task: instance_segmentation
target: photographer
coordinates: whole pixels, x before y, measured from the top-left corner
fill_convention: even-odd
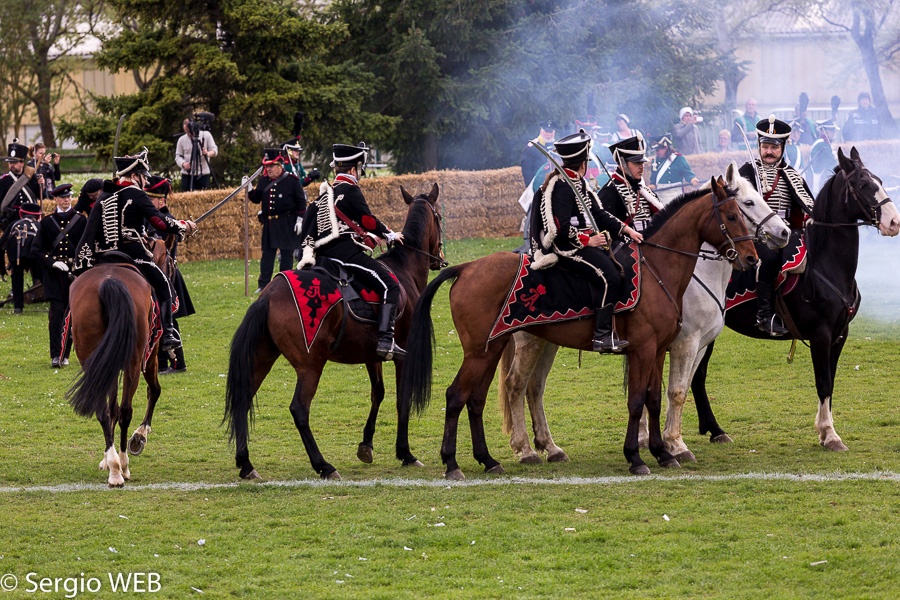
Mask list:
[[[29,150],[30,161],[26,165],[35,169],[35,177],[41,189],[40,198],[48,198],[51,192],[56,186],[57,182],[61,179],[60,162],[60,155],[56,153],[47,154],[45,144],[37,141]]]
[[[683,107],[679,112],[680,123],[673,125],[673,136],[675,144],[675,148],[683,155],[687,155],[698,154],[702,152],[700,140],[700,130],[697,124],[703,121],[702,117],[694,114],[693,108],[688,107]]]
[[[217,155],[217,147],[208,126],[214,117],[211,113],[200,113],[196,119],[186,118],[183,122],[184,135],[179,138],[176,148],[176,165],[180,167],[182,175],[181,184],[181,191],[203,190],[209,187],[211,170],[209,160]]]

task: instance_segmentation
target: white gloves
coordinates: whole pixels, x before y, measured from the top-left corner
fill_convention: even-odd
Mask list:
[[[59,270],[63,272],[68,272],[69,268],[64,262],[60,261],[55,261],[52,265],[52,267]]]
[[[298,216],[295,223],[294,230],[295,235],[299,235],[301,234],[302,226],[302,217]]]
[[[402,233],[396,233],[392,231],[388,231],[385,236],[388,241],[390,242],[399,241],[402,245],[403,241],[403,237]]]
[[[246,176],[243,176],[241,181],[241,185],[243,185],[249,181],[249,176],[245,175]],[[253,190],[253,186],[250,182],[246,187],[246,191],[249,192]]]

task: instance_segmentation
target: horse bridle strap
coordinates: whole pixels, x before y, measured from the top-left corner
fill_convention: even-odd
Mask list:
[[[427,206],[431,209],[433,215],[437,223],[440,234],[439,249],[443,250],[443,223],[442,216],[437,210],[434,205],[425,198],[418,197],[413,200],[415,202],[425,202]],[[445,259],[440,256],[436,256],[421,249],[404,245],[404,247],[415,252],[422,254],[437,262],[437,263],[441,269],[442,269],[450,265]]]

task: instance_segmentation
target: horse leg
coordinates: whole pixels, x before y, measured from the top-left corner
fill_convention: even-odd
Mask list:
[[[105,446],[104,457],[99,466],[100,470],[109,470],[108,481],[109,487],[123,487],[125,481],[122,475],[119,457],[114,445],[115,431],[118,420],[118,410],[117,397],[118,389],[114,389],[109,395],[106,408],[97,416],[104,433]]]
[[[811,340],[810,346],[816,384],[819,400],[815,424],[820,444],[828,450],[837,451],[847,451],[848,449],[834,429],[832,411],[832,396],[836,365],[844,344],[844,337],[833,345],[826,341]]]
[[[554,344],[546,343],[539,357],[533,373],[529,381],[526,396],[528,400],[534,434],[534,445],[537,450],[547,452],[547,462],[567,462],[569,458],[565,451],[554,443],[543,408],[543,399],[547,380],[559,347]]]
[[[128,432],[133,414],[133,397],[136,392],[138,385],[138,376],[140,365],[139,363],[126,368],[123,377],[122,394],[121,403],[119,411],[119,427],[120,435],[119,458],[122,475],[125,480],[130,480],[129,458],[127,452],[128,438],[127,440]]]
[[[373,463],[373,440],[376,422],[380,406],[384,398],[385,391],[381,363],[367,363],[366,367],[370,382],[370,411],[364,429],[362,442],[358,445],[357,456],[362,462],[369,464]]]
[[[546,342],[528,333],[521,332],[514,334],[501,355],[500,372],[498,379],[499,399],[503,420],[503,432],[510,435],[510,446],[522,464],[540,464],[542,460],[539,454],[533,450],[529,442],[525,424],[524,403],[526,389],[534,375],[534,370]]]
[[[403,371],[403,361],[395,361],[395,370],[397,394],[397,413],[398,417],[397,434],[395,449],[395,455],[401,462],[402,466],[422,467],[425,465],[415,457],[411,452],[409,444],[409,425],[410,411],[403,408],[399,392],[400,383]]]
[[[639,424],[638,443],[640,448],[645,449],[649,448],[649,432],[648,413],[646,404],[642,412]]]
[[[481,381],[467,402],[467,409],[473,446],[473,455],[478,462],[484,465],[485,473],[498,474],[504,474],[503,466],[491,456],[487,447],[483,421],[483,414],[486,402],[486,397],[493,379],[500,356],[499,352],[489,361],[489,367],[485,370]]]
[[[335,467],[326,461],[319,450],[309,425],[309,418],[311,403],[316,391],[321,374],[309,369],[297,370],[297,381],[293,398],[290,407],[290,411],[302,440],[313,469],[324,479],[340,480],[341,478]]]
[[[442,461],[445,466],[445,478],[452,480],[461,480],[465,479],[456,459],[458,426],[459,418],[463,408],[467,406],[472,396],[478,393],[490,364],[495,367],[499,359],[500,352],[496,352],[492,362],[491,357],[476,358],[471,356],[466,356],[453,382],[446,392],[445,424],[442,444],[440,453]],[[473,435],[473,449],[478,457],[479,450],[475,427],[472,425]],[[470,426],[473,419],[470,408]],[[483,438],[483,426],[480,432]],[[485,441],[481,440],[482,447]]]
[[[657,357],[656,366],[652,371],[651,378],[649,382],[645,407],[648,418],[649,440],[649,449],[652,455],[656,457],[660,466],[667,468],[680,468],[680,462],[666,449],[661,435],[660,426],[662,375],[666,352],[664,348]]]
[[[714,349],[714,341],[707,346],[691,381],[691,389],[694,399],[699,421],[699,435],[709,434],[710,443],[732,443],[732,439],[719,425],[712,411],[706,387],[709,362]]]
[[[161,394],[161,387],[158,378],[158,358],[155,353],[148,362],[147,368],[144,373],[144,379],[147,384],[147,397],[148,403],[144,418],[139,426],[134,432],[128,442],[128,452],[136,456],[141,454],[147,441],[148,437],[152,430],[151,423],[156,404]]]
[[[687,336],[684,340],[676,339],[676,343],[669,347],[670,366],[667,390],[667,412],[663,436],[663,441],[666,449],[681,462],[696,462],[696,457],[689,449],[682,438],[683,424],[682,425],[683,410],[687,395],[692,373],[696,368],[702,355],[696,339]]]
[[[272,343],[260,343],[256,349],[252,372],[249,376],[252,377],[252,384],[246,410],[248,414],[252,405],[252,401],[275,362],[281,353]],[[249,451],[248,444],[237,442],[235,452],[235,463],[239,470],[239,478],[247,480],[263,479],[253,466],[249,458]]]

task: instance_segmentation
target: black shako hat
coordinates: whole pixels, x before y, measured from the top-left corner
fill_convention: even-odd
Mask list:
[[[19,205],[19,212],[20,218],[25,218],[23,217],[27,215],[34,216],[39,216],[43,213],[40,205],[36,203],[32,202],[27,202]]]
[[[132,156],[114,157],[114,161],[116,169],[115,177],[121,177],[126,175],[141,174],[148,176],[150,175],[150,167],[148,161],[148,151],[145,146],[140,153]]]
[[[767,143],[784,145],[791,133],[791,126],[785,122],[778,119],[772,114],[768,118],[760,120],[756,125],[756,130],[759,143]]]
[[[584,129],[580,129],[577,133],[566,136],[554,142],[554,147],[557,154],[561,157],[563,166],[576,166],[588,160],[588,155],[592,139],[590,135],[586,133]]]
[[[368,159],[368,148],[364,142],[360,142],[357,146],[353,146],[344,144],[333,144],[333,167],[352,167],[356,166],[360,163],[364,166]]]
[[[546,120],[539,122],[539,126],[542,130],[550,132],[554,132],[557,130],[558,126],[557,122],[552,120]]]
[[[15,162],[24,161],[27,159],[28,147],[18,143],[18,138],[15,138],[8,146],[8,157],[4,159],[7,162]]]
[[[148,196],[155,197],[167,197],[171,192],[171,183],[169,179],[159,176],[150,176],[147,180],[144,189]]]
[[[648,161],[645,157],[646,148],[644,138],[639,132],[638,135],[625,139],[613,144],[609,147],[616,162],[621,163],[622,161],[629,162],[644,163]]]
[[[654,137],[651,143],[651,148],[655,150],[661,147],[673,148],[673,143],[671,137],[667,134],[663,134],[665,135]]]
[[[264,165],[271,165],[277,163],[284,163],[284,158],[282,154],[281,149],[277,148],[264,148],[263,152],[262,163]]]
[[[73,184],[69,183],[65,184],[61,184],[48,193],[48,196],[52,198],[68,197],[72,197],[72,190]]]

